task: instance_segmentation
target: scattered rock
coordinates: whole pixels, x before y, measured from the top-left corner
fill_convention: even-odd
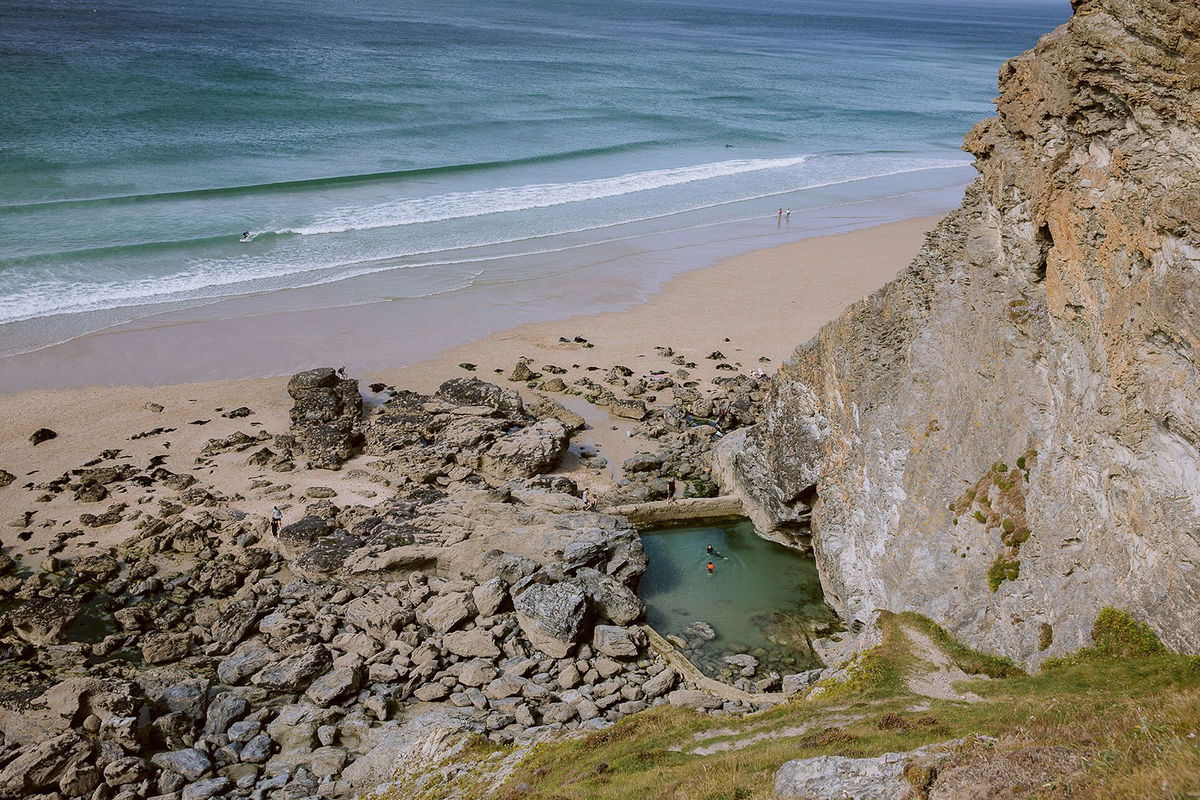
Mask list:
[[[30,442],[35,446],[46,441],[56,438],[59,435],[54,430],[42,427],[32,433],[29,438]]]

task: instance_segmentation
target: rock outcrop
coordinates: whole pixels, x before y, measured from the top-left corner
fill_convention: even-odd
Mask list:
[[[338,469],[352,456],[361,436],[359,430],[362,408],[362,399],[357,380],[341,377],[333,368],[319,368],[295,374],[288,383],[288,392],[295,402],[291,412],[292,432],[303,449],[312,468]]]
[[[1200,143],[1200,7],[1170,0],[1078,0],[1074,19],[1002,69],[998,116],[980,123],[965,140],[980,173],[961,206],[933,230],[916,261],[891,284],[853,306],[797,351],[775,380],[760,425],[723,441],[716,458],[723,483],[740,491],[760,527],[787,544],[806,544],[811,536],[827,598],[847,620],[866,621],[876,608],[922,611],[975,645],[1030,662],[1086,645],[1090,626],[1103,605],[1121,606],[1149,623],[1169,647],[1200,651],[1200,426],[1200,201],[1197,197]]]

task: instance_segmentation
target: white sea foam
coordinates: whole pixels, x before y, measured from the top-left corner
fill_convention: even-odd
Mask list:
[[[359,207],[337,209],[318,218],[312,224],[278,231],[306,235],[325,234],[433,222],[498,213],[550,207],[565,204],[612,197],[753,172],[802,166],[811,158],[808,154],[782,158],[733,160],[681,167],[631,173],[612,177],[564,183],[548,183],[443,194]]]
[[[485,256],[465,256],[473,249],[600,230],[638,221],[665,218],[709,208],[803,190],[914,172],[965,166],[963,160],[923,159],[875,159],[797,174],[775,190],[762,193],[744,192],[709,203],[691,202],[685,207],[654,215],[637,215],[592,226],[550,230],[532,236],[498,239],[447,248],[432,248],[344,260],[348,252],[332,242],[326,251],[344,258],[321,261],[292,254],[286,259],[264,259],[248,253],[233,259],[197,259],[171,274],[130,278],[116,282],[88,280],[77,274],[65,279],[26,281],[14,291],[0,294],[0,324],[60,314],[74,314],[167,303],[205,301],[283,288],[303,288],[389,270],[454,267],[515,258],[539,256],[639,237],[643,232],[566,245],[526,249]],[[683,168],[634,173],[610,178],[566,184],[542,184],[424,198],[411,202],[439,206],[449,198],[472,198],[478,209],[481,195],[507,197],[522,208],[549,207],[548,194],[565,203],[765,169],[803,166],[810,156],[799,157],[729,161]],[[399,204],[371,207],[381,227],[417,221],[394,222],[396,216],[388,216]],[[479,275],[476,270],[465,285],[451,275],[443,276],[451,287],[462,288]],[[465,257],[429,258],[440,253],[462,253]],[[417,263],[398,263],[398,258],[427,258]],[[527,205],[534,196],[544,199],[538,206]],[[470,209],[465,202],[453,207],[462,213]],[[663,230],[686,230],[696,226],[687,225]],[[726,219],[704,225],[735,221]],[[353,229],[344,227],[330,233]]]

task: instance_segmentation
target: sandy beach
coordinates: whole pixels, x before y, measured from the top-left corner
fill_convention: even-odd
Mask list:
[[[757,251],[676,277],[648,301],[625,310],[520,326],[446,351],[432,359],[406,367],[352,375],[359,379],[369,406],[387,398],[368,389],[373,383],[430,392],[448,378],[472,374],[508,386],[520,386],[505,379],[519,358],[529,358],[535,371],[549,364],[566,370],[565,383],[621,364],[639,374],[678,368],[658,348],[669,348],[689,364],[690,379],[704,386],[720,375],[717,363],[772,373],[780,361],[850,303],[882,286],[913,257],[936,218],[919,218]],[[36,553],[63,529],[77,526],[78,509],[67,492],[43,497],[31,487],[78,468],[107,450],[120,449],[120,458],[139,464],[157,456],[172,470],[187,469],[233,499],[249,514],[264,514],[273,504],[294,505],[312,485],[332,487],[343,502],[372,504],[388,478],[370,472],[369,459],[358,459],[342,472],[298,470],[276,484],[237,453],[205,458],[201,452],[210,440],[242,431],[251,435],[286,433],[291,403],[283,377],[170,385],[38,390],[0,395],[0,415],[8,422],[0,434],[0,468],[15,476],[10,486],[0,489],[0,514],[7,544],[21,529],[24,540],[12,542],[15,551]],[[645,444],[632,434],[637,426],[575,396],[560,393],[554,397],[587,420],[590,428],[577,437],[562,471],[574,471],[579,450],[606,456],[611,468],[580,476],[581,483],[600,489],[616,477],[622,459]],[[131,520],[117,525],[96,527],[74,539],[66,551],[107,547],[129,534]],[[151,502],[155,490],[124,489],[119,501],[132,505]],[[59,435],[34,447],[30,433],[45,426]],[[242,406],[253,410],[251,417],[222,416]],[[724,359],[707,358],[718,351]]]

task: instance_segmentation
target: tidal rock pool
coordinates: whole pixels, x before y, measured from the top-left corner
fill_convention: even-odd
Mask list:
[[[649,624],[680,647],[697,666],[711,677],[729,681],[741,679],[764,680],[770,672],[788,674],[820,666],[809,643],[813,637],[828,634],[837,620],[824,602],[814,559],[759,537],[748,519],[694,521],[642,532],[642,542],[650,561],[638,592],[646,605]]]

